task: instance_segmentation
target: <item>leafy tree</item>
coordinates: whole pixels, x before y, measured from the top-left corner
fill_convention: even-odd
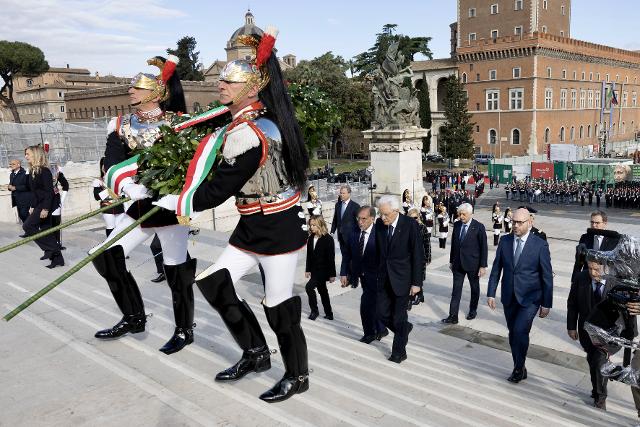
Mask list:
[[[420,106],[419,110],[420,126],[424,129],[431,129],[432,124],[432,120],[430,106],[430,101],[429,90],[424,72],[423,75],[416,88],[418,92],[417,96]],[[427,137],[422,138],[423,146],[423,150],[426,154],[430,150],[431,134],[430,130]]]
[[[177,43],[177,49],[167,49],[168,54],[177,56],[179,58],[179,62],[177,66],[178,77],[183,80],[202,81],[204,80],[204,75],[202,71],[203,65],[199,61],[199,56],[200,52],[195,50],[197,42],[194,37],[188,36],[183,36]]]
[[[376,34],[376,41],[373,46],[366,51],[355,56],[355,62],[353,68],[361,77],[371,74],[384,59],[390,44],[396,41],[399,41],[398,51],[404,55],[405,60],[403,64],[398,64],[404,67],[408,66],[416,54],[420,53],[432,60],[432,53],[427,44],[431,41],[431,37],[411,37],[400,34],[395,34],[397,24],[387,24],[383,26],[381,33]]]
[[[446,94],[443,101],[444,105],[444,115],[446,120],[440,134],[445,157],[466,158],[472,158],[474,151],[474,145],[472,135],[475,123],[471,122],[471,114],[468,113],[467,105],[468,99],[462,83],[456,76],[452,75],[447,79],[445,86]]]
[[[20,116],[14,101],[13,94],[14,83],[13,79],[17,76],[36,76],[45,72],[49,69],[49,65],[45,59],[44,54],[39,48],[23,42],[11,42],[3,40],[0,43],[0,77],[4,83],[0,91],[0,100],[11,111],[16,123],[21,123]]]
[[[350,66],[341,56],[335,56],[331,51],[308,61],[302,61],[293,69],[286,71],[285,76],[289,82],[316,88],[327,96],[335,106],[340,118],[340,127],[334,128],[334,134],[339,134],[343,128],[351,128],[359,130],[367,129],[370,125],[372,116],[371,91],[369,85],[365,82],[350,79],[345,75]]]
[[[336,107],[327,95],[316,87],[293,83],[288,87],[295,110],[295,114],[304,136],[309,151],[314,152],[320,147],[330,140],[335,128],[339,127],[340,123],[340,116]]]

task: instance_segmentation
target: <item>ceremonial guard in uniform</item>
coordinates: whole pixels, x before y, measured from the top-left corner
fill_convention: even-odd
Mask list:
[[[278,402],[309,389],[306,340],[301,325],[301,298],[292,295],[299,250],[306,246],[308,232],[300,199],[300,191],[305,184],[309,161],[303,139],[273,48],[275,41],[274,29],[267,29],[263,36],[245,35],[238,39],[256,50],[256,58],[251,60],[242,59],[228,62],[219,76],[220,100],[233,114],[233,122],[208,140],[222,141],[222,158],[217,160],[214,178],[209,181],[202,178],[199,165],[208,164],[205,154],[211,152],[206,144],[199,148],[191,162],[185,187],[180,196],[166,196],[157,203],[182,217],[220,205],[234,195],[240,219],[225,248],[214,264],[196,277],[196,283],[207,300],[222,318],[232,336],[243,351],[241,358],[235,365],[217,374],[216,381],[235,381],[252,372],[264,371],[270,368],[270,352],[259,323],[247,302],[239,298],[234,287],[249,270],[261,263],[265,274],[265,298],[261,301],[268,323],[276,334],[285,369],[283,378],[259,397],[266,402]]]
[[[146,320],[143,301],[136,281],[126,267],[125,258],[135,247],[157,234],[163,248],[164,268],[168,283],[171,289],[176,326],[174,336],[159,350],[167,354],[172,354],[193,342],[193,325],[194,305],[193,286],[196,264],[196,259],[188,259],[187,250],[189,227],[180,225],[172,212],[160,210],[119,240],[115,244],[92,261],[100,275],[106,279],[115,300],[124,316],[114,327],[99,331],[94,335],[100,339],[116,338],[128,333],[144,332]],[[114,117],[109,124],[104,164],[107,184],[115,196],[125,195],[134,201],[116,225],[111,234],[116,235],[153,208],[150,192],[142,185],[135,182],[137,166],[132,155],[134,150],[149,147],[155,143],[160,134],[160,126],[168,124],[169,112],[177,113],[186,111],[184,96],[180,82],[175,70],[178,60],[174,55],[167,59],[156,57],[148,61],[148,65],[154,65],[163,70],[159,76],[141,73],[133,78],[129,92],[131,104],[137,107],[136,113]],[[109,238],[92,250],[96,250],[109,240]]]
[[[503,213],[501,211],[499,206],[495,206],[492,215],[493,228],[494,240],[494,246],[497,246],[500,236],[502,229],[504,217]]]

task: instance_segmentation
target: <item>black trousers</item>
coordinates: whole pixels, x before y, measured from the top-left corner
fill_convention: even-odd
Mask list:
[[[52,215],[51,218],[51,226],[53,227],[57,226],[61,224],[61,215]],[[61,237],[61,230],[58,230],[53,233],[55,237],[57,242],[62,246]]]
[[[375,280],[367,281],[364,277],[360,277],[360,282],[362,289],[362,293],[360,303],[360,313],[364,336],[368,336],[383,332],[384,326],[378,318],[377,311],[377,284]]]
[[[392,346],[392,355],[397,356],[402,356],[406,354],[406,347],[408,340],[409,325],[407,311],[409,298],[409,294],[400,296],[397,296],[393,290],[388,278],[386,278],[383,287],[378,289],[377,299],[378,317],[383,324],[394,333],[394,338]]]
[[[595,346],[592,346],[585,350],[587,354],[587,361],[589,365],[592,388],[592,392],[595,393],[596,399],[601,398],[607,398],[607,387],[608,379],[601,374],[600,369],[607,360],[607,356],[605,352],[596,348]]]
[[[452,270],[453,276],[453,286],[450,304],[449,315],[457,317],[458,315],[461,296],[463,288],[465,275],[468,277],[471,289],[471,297],[469,311],[473,312],[477,311],[480,293],[480,289],[478,272],[467,272],[457,268],[454,266]]]
[[[511,304],[507,305],[503,305],[503,309],[509,333],[508,335],[514,364],[514,368],[519,370],[524,369],[529,345],[529,335],[533,321],[539,309],[538,305],[533,304],[526,306],[522,306],[515,301],[515,296],[513,296],[513,300]]]
[[[312,312],[318,312],[318,308],[317,299],[315,292],[316,288],[320,296],[325,315],[333,315],[328,291],[326,281],[320,280],[312,276],[305,286],[305,288],[309,301],[309,305]]]
[[[48,229],[51,228],[51,215],[49,215],[44,219],[40,219],[40,215],[41,209],[34,209],[23,224],[23,229],[28,237],[29,236]],[[50,234],[35,240],[36,244],[44,251],[50,254],[55,255],[60,253],[60,245],[54,234]]]
[[[154,260],[156,265],[157,273],[160,274],[164,272],[163,267],[163,260],[162,249],[160,241],[157,234],[155,234],[153,239],[150,245],[150,249],[154,257]]]
[[[28,205],[24,206],[18,205],[16,207],[18,216],[21,222],[24,223],[28,217],[29,215],[29,210],[30,206]]]

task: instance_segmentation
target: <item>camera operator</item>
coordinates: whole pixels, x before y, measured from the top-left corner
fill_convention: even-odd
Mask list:
[[[629,314],[632,316],[636,316],[640,315],[640,302],[629,302],[626,306]],[[631,387],[632,396],[634,401],[635,406],[638,413],[638,417],[640,417],[640,389],[635,387]],[[630,366],[635,370],[640,370],[640,352],[637,350],[635,350],[631,359]],[[634,337],[637,336],[637,326],[634,330]],[[635,325],[635,318],[634,323]]]
[[[608,379],[602,375],[601,368],[607,359],[607,353],[593,344],[590,337],[584,328],[584,323],[598,303],[602,300],[605,290],[605,281],[602,276],[604,270],[603,265],[595,261],[588,261],[586,271],[582,271],[577,274],[576,279],[572,281],[569,296],[567,302],[567,331],[570,338],[579,341],[587,355],[587,361],[589,365],[592,387],[591,396],[594,400],[594,406],[600,409],[606,410],[607,385]]]

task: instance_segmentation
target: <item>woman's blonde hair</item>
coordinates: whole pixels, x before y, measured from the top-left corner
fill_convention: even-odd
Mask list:
[[[423,223],[422,222],[419,209],[417,208],[412,208],[408,210],[407,215],[407,216],[411,217],[413,213],[414,214],[418,216],[415,217],[419,223]]]
[[[322,215],[311,215],[309,219],[309,226],[311,225],[311,221],[314,221],[320,232],[320,235],[324,236],[325,235],[329,234],[327,225]]]
[[[25,148],[25,153],[28,151],[30,155],[30,165],[31,175],[35,175],[40,173],[42,167],[47,168],[49,167],[49,163],[47,155],[42,146],[38,145],[33,145]]]

